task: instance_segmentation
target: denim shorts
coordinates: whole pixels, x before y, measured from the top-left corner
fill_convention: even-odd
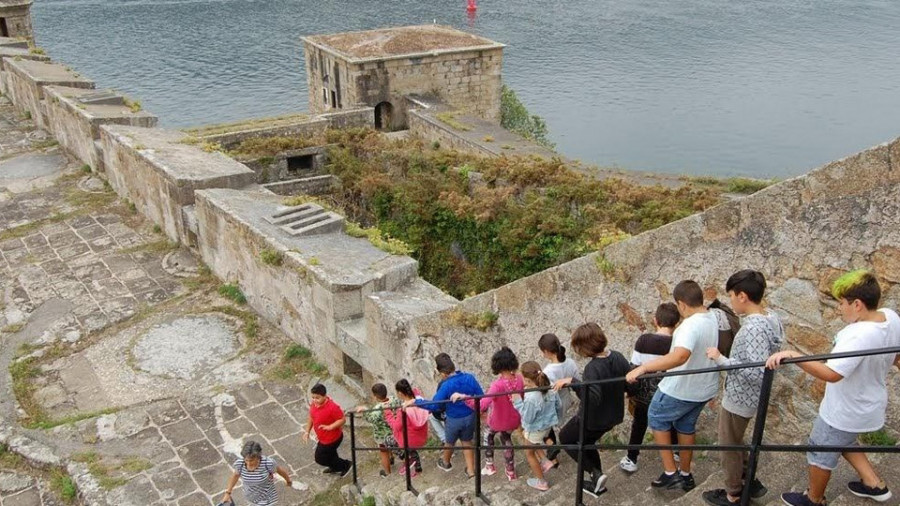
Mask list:
[[[847,432],[832,427],[820,417],[818,415],[809,438],[809,445],[832,446],[858,446],[857,442],[859,434],[855,433]],[[825,470],[832,471],[837,468],[841,456],[841,452],[807,452],[807,462],[811,465]]]
[[[652,431],[668,431],[673,428],[679,433],[689,435],[696,433],[696,423],[703,408],[708,401],[693,402],[680,400],[665,394],[658,390],[654,395],[648,411],[648,425]]]
[[[453,445],[459,440],[466,442],[470,442],[474,440],[475,424],[475,412],[467,416],[459,418],[453,418],[448,416],[445,422],[445,442],[449,445]]]

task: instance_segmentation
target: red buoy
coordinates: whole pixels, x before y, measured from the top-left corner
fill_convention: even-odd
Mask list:
[[[473,12],[477,10],[477,7],[476,0],[467,0],[467,11],[469,12]]]

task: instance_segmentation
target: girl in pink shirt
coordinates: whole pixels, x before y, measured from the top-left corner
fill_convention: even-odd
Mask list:
[[[505,446],[504,453],[507,477],[511,481],[516,479],[514,456],[511,434],[520,426],[521,419],[518,412],[512,404],[511,395],[502,395],[498,396],[482,398],[480,407],[482,411],[489,411],[487,422],[484,432],[485,464],[480,474],[487,476],[495,474],[496,470],[493,459],[493,449],[495,441],[495,437],[499,437],[501,444]],[[515,354],[507,347],[503,347],[493,355],[491,362],[492,372],[498,376],[486,393],[486,395],[508,393],[520,391],[524,388],[523,378],[518,373],[519,362]]]

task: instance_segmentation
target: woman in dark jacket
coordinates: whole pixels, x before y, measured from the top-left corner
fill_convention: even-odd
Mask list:
[[[565,378],[557,381],[553,388],[571,387],[584,406],[585,444],[592,444],[623,421],[625,382],[621,381],[590,385],[581,385],[581,381],[571,378]],[[588,382],[610,378],[623,377],[630,371],[629,363],[620,352],[607,350],[607,339],[601,328],[595,323],[587,323],[580,326],[572,333],[571,346],[580,356],[590,359],[582,374],[583,382]],[[606,491],[605,484],[608,476],[603,475],[599,451],[585,451],[583,459],[584,469],[590,476],[583,484],[584,491],[592,496],[597,497]],[[559,438],[561,444],[574,444],[578,443],[581,420],[579,414],[570,419],[560,431]],[[577,460],[579,453],[575,450],[567,450],[570,456]]]

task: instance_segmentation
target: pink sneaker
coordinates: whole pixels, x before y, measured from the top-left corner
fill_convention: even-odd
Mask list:
[[[512,471],[508,470],[506,472],[507,477],[509,481],[514,481],[517,479],[517,475],[515,471],[513,469]]]
[[[527,485],[540,491],[545,491],[549,490],[549,484],[544,480],[540,480],[536,478],[529,478],[527,481]]]
[[[484,476],[490,476],[494,475],[497,471],[495,465],[492,463],[486,463],[481,471],[481,475]]]
[[[541,462],[541,468],[544,473],[546,473],[555,468],[555,464],[552,461],[545,459]]]

